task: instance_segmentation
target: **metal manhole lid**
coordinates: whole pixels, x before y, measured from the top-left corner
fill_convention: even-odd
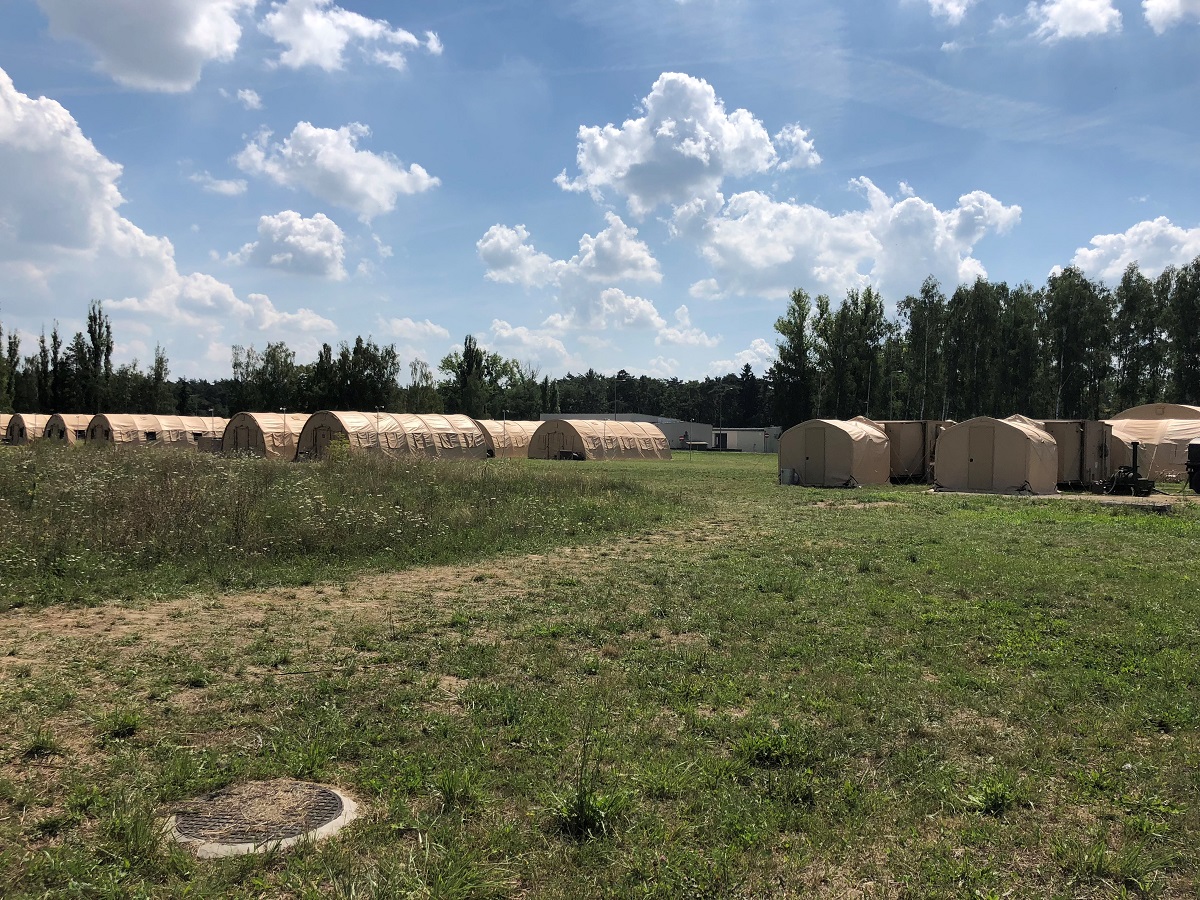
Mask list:
[[[253,852],[261,849],[286,847],[307,836],[317,838],[337,830],[355,816],[355,805],[348,797],[328,787],[311,783],[279,779],[233,785],[196,799],[177,809],[171,819],[170,825],[177,840],[196,846],[198,856],[207,857]]]

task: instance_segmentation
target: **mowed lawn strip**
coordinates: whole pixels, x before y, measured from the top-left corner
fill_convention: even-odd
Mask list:
[[[682,453],[669,463],[517,466],[522,472],[634,481],[662,509],[662,524],[556,538],[557,546],[276,589],[14,609],[0,616],[5,746],[0,781],[0,893],[9,896],[79,893],[92,896],[195,896],[710,897],[1195,897],[1197,892],[1200,604],[1188,563],[1199,547],[1197,503],[1182,499],[1162,515],[1140,505],[1105,507],[1092,498],[1046,500],[929,494],[919,488],[819,491],[775,486],[772,457]],[[175,803],[233,782],[284,776],[335,783],[363,803],[364,817],[333,841],[274,856],[201,863],[161,843],[156,826]]]

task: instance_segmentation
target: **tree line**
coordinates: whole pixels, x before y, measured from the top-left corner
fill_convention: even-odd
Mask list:
[[[1179,267],[1169,267],[1152,280],[1130,263],[1115,289],[1090,279],[1074,266],[1051,275],[1042,288],[981,280],[958,286],[948,298],[935,278],[926,279],[918,294],[904,297],[893,320],[885,316],[882,298],[871,287],[849,291],[841,305],[833,310],[828,297],[793,290],[786,313],[777,322],[779,357],[771,372],[776,421],[785,426],[814,417],[845,418],[863,414],[879,419],[935,418],[960,420],[978,415],[1002,416],[1018,412],[1038,418],[1098,419],[1133,405],[1159,402],[1200,403],[1200,259]]]
[[[793,290],[785,313],[776,322],[778,360],[759,377],[749,364],[724,376],[686,380],[590,370],[557,378],[544,377],[534,365],[484,350],[470,334],[434,368],[420,359],[404,365],[395,348],[361,336],[336,348],[325,343],[312,362],[301,362],[284,342],[232,347],[232,377],[215,380],[169,378],[169,363],[161,347],[145,370],[135,361],[114,368],[112,326],[100,302],[90,304],[85,329],[64,344],[56,327],[23,357],[18,335],[0,333],[0,411],[225,415],[242,410],[308,412],[324,409],[426,413],[463,413],[476,418],[536,419],[543,413],[639,413],[733,427],[788,426],[812,417],[841,418],[865,415],[878,419],[949,418],[1023,413],[1040,418],[1099,418],[1132,405],[1163,401],[1200,403],[1200,258],[1151,279],[1132,263],[1113,289],[1071,267],[1050,276],[1043,288],[982,280],[958,286],[949,297],[933,277],[899,303],[890,319],[882,297],[872,286],[850,290],[836,308],[828,296]]]

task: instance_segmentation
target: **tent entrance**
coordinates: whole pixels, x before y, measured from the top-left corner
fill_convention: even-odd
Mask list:
[[[986,426],[974,426],[969,429],[968,442],[968,470],[967,474],[968,490],[988,491],[993,488],[993,475],[995,428]]]
[[[810,485],[823,485],[825,481],[825,465],[826,433],[824,428],[814,428],[807,431],[805,438],[805,448],[804,483]]]

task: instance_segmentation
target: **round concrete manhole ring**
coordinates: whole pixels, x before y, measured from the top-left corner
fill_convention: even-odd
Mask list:
[[[285,849],[303,840],[317,840],[334,834],[357,816],[357,806],[348,796],[328,786],[283,779],[233,785],[188,802],[175,810],[167,825],[169,833],[180,843],[191,848],[199,858],[215,858]]]

